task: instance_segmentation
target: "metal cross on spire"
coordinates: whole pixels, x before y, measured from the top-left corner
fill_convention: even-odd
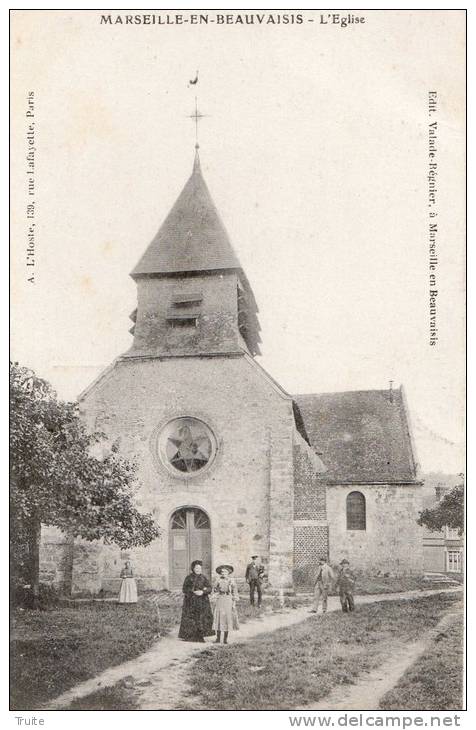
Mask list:
[[[207,116],[198,111],[198,105],[197,96],[195,96],[195,110],[193,114],[189,115],[189,117],[195,121],[196,140],[195,147],[198,151],[199,148],[198,137],[198,126],[199,120]]]

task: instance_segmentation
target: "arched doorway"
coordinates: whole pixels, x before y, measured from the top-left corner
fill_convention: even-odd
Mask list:
[[[170,519],[169,532],[169,588],[173,589],[182,588],[184,579],[190,570],[190,563],[197,558],[203,561],[203,573],[211,578],[211,527],[208,515],[201,509],[194,507],[183,507],[173,513]]]

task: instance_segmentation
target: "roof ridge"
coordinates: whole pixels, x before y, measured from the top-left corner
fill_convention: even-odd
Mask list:
[[[353,390],[331,391],[327,391],[316,393],[294,393],[292,397],[317,397],[325,395],[341,395],[345,394],[366,393],[388,393],[390,388],[383,388],[381,389],[363,389]],[[401,386],[397,388],[393,388],[393,393],[401,392]]]

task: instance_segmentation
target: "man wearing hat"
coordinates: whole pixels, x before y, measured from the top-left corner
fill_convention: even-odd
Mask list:
[[[264,575],[264,567],[260,562],[260,557],[257,555],[253,555],[251,563],[249,563],[246,569],[245,579],[249,585],[250,593],[250,604],[254,606],[255,600],[255,590],[257,593],[257,605],[260,609],[262,597],[261,585]]]
[[[334,580],[334,573],[327,560],[327,558],[319,558],[319,565],[314,590],[314,607],[311,611],[311,613],[317,613],[321,599],[322,599],[322,612],[326,614],[327,608],[328,594],[332,587]]]
[[[338,577],[337,584],[339,591],[340,600],[343,612],[350,612],[354,610],[354,598],[353,593],[356,580],[353,572],[351,571],[349,562],[347,559],[343,559],[340,563],[341,569]]]

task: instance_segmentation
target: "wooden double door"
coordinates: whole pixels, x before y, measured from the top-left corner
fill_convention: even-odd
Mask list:
[[[182,588],[183,582],[190,569],[191,562],[198,559],[203,562],[203,573],[211,579],[211,527],[208,515],[201,509],[194,507],[184,507],[174,512],[171,517],[169,528],[169,588],[174,589]]]

